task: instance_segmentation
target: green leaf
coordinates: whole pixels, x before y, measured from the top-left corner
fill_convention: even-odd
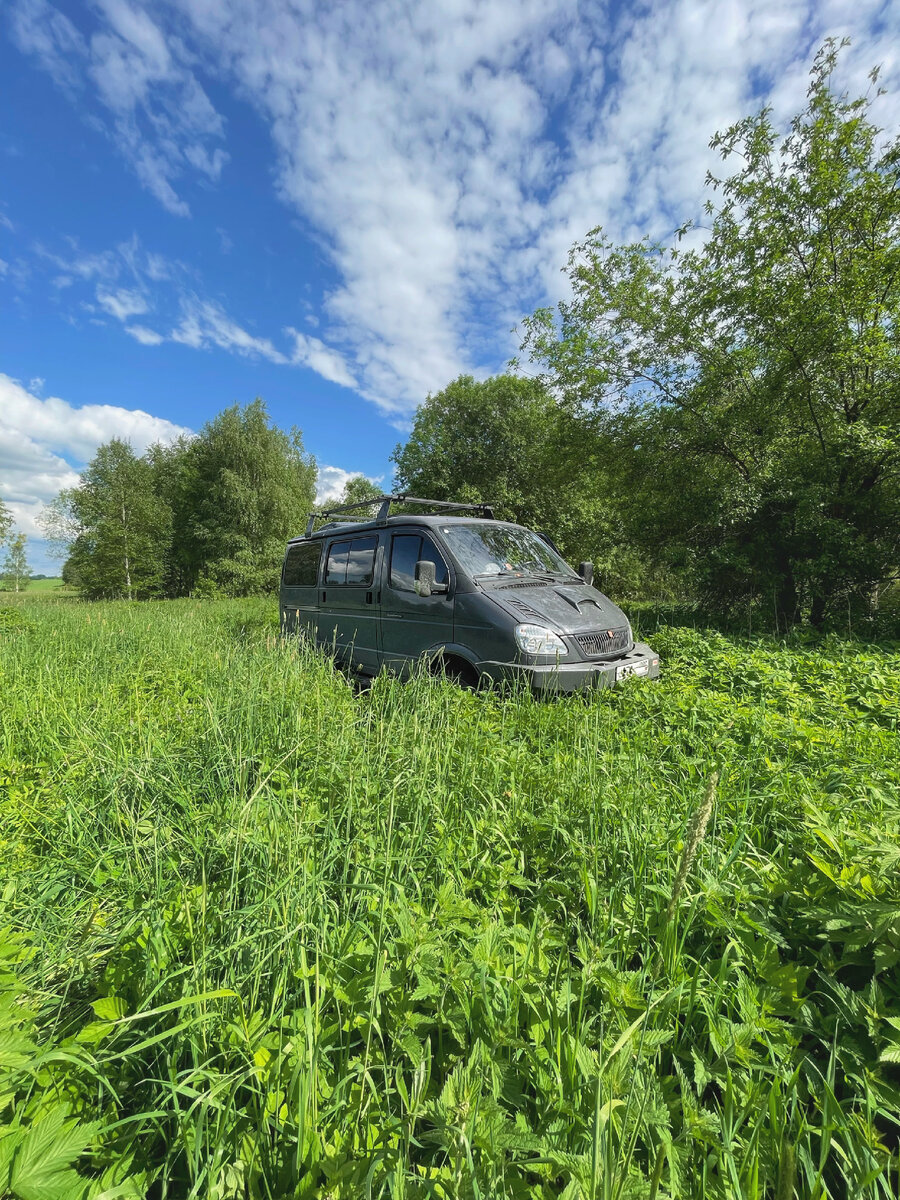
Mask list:
[[[90,1183],[71,1170],[71,1166],[88,1146],[99,1126],[68,1118],[68,1111],[64,1105],[56,1105],[46,1115],[29,1126],[20,1140],[13,1157],[9,1177],[9,1188],[17,1200],[78,1200],[85,1195]]]
[[[125,1015],[127,1006],[123,998],[113,995],[109,995],[92,1002],[91,1006],[95,1014],[100,1020],[108,1022],[118,1020]]]

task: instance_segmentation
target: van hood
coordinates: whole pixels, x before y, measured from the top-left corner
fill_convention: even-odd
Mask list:
[[[520,623],[528,622],[544,625],[561,634],[577,634],[600,630],[615,630],[624,628],[629,623],[621,609],[595,588],[584,584],[571,584],[556,582],[518,580],[493,583],[483,587],[484,593]]]

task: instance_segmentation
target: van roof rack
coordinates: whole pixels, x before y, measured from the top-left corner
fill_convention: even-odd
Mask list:
[[[386,494],[361,501],[309,514],[305,537],[312,536],[316,520],[326,520],[337,514],[347,513],[360,509],[366,509],[378,503],[379,507],[377,515],[374,519],[377,523],[384,523],[388,518],[392,504],[411,504],[428,506],[445,511],[471,511],[487,519],[494,519],[494,505],[490,503],[480,503],[472,504],[442,501],[413,497],[406,494]]]

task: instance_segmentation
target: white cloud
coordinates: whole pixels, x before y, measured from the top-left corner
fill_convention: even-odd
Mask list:
[[[108,291],[98,286],[96,293],[96,298],[99,305],[106,311],[121,322],[125,322],[132,316],[141,315],[149,311],[149,305],[145,296],[138,291],[121,288],[114,291]]]
[[[617,238],[666,234],[700,210],[705,170],[717,161],[707,145],[712,134],[774,94],[788,116],[802,101],[810,52],[823,35],[837,30],[858,33],[867,59],[886,58],[895,72],[900,7],[846,0],[668,0],[639,7],[577,4],[576,0],[522,0],[517,4],[462,0],[440,5],[402,0],[305,8],[283,0],[176,0],[209,60],[231,76],[267,119],[277,153],[279,192],[323,235],[340,280],[323,305],[349,376],[388,413],[404,413],[462,369],[497,360],[508,328],[535,305],[561,295],[560,272],[571,244],[600,222]]]
[[[141,344],[147,346],[156,346],[161,344],[165,341],[164,337],[155,331],[143,325],[136,324],[125,326],[125,331]]]
[[[558,299],[566,286],[560,271],[572,243],[599,223],[615,238],[664,237],[701,210],[705,172],[722,165],[707,143],[714,132],[770,100],[782,120],[802,106],[811,54],[826,35],[851,34],[855,44],[842,60],[841,82],[864,90],[866,68],[880,60],[892,94],[877,101],[879,123],[892,129],[900,118],[900,6],[869,0],[656,0],[642,6],[585,4],[577,0],[446,0],[388,0],[316,6],[297,0],[174,0],[99,0],[78,19],[92,30],[84,33],[45,0],[13,0],[13,36],[65,88],[94,91],[119,146],[144,183],[174,213],[188,212],[181,184],[188,177],[214,182],[223,170],[225,125],[200,83],[201,71],[253,104],[269,127],[279,196],[305,220],[330,258],[337,281],[319,306],[321,340],[296,332],[297,315],[284,314],[294,346],[289,353],[226,314],[233,304],[200,298],[200,285],[160,268],[182,306],[166,339],[309,367],[342,386],[354,387],[397,420],[462,370],[497,369],[517,345],[508,331],[534,306]],[[71,264],[57,263],[66,278],[91,279],[107,293],[139,285],[110,272],[110,259],[73,254]],[[144,256],[144,296],[161,311],[145,284],[151,267]]]
[[[144,7],[124,0],[97,0],[100,25],[88,36],[46,0],[15,0],[11,7],[10,29],[17,45],[51,75],[55,83],[70,94],[86,94],[98,101],[106,115],[105,127],[130,164],[141,182],[171,214],[189,216],[189,206],[175,188],[190,169],[207,180],[217,181],[229,156],[218,143],[224,136],[224,122],[194,75],[192,56],[178,39],[166,35]]]
[[[294,339],[295,347],[292,362],[307,366],[325,379],[350,389],[357,388],[357,382],[341,354],[323,343],[320,339],[304,334],[291,327],[287,327],[286,332]]]
[[[96,314],[99,309],[122,322],[126,333],[145,346],[157,346],[169,341],[200,350],[216,348],[243,356],[263,358],[277,365],[305,366],[329,381],[354,390],[359,385],[343,354],[320,339],[287,326],[284,331],[294,346],[283,352],[270,338],[253,333],[231,316],[219,302],[199,295],[189,285],[191,273],[183,263],[146,250],[136,235],[112,249],[97,252],[87,251],[76,241],[70,239],[67,251],[61,254],[42,245],[37,248],[37,259],[64,273],[52,276],[51,284],[57,292],[72,289],[74,311]],[[153,311],[156,329],[130,319]],[[158,331],[162,323],[171,324],[167,333]],[[103,324],[97,316],[88,319]]]
[[[0,213],[0,227],[4,228],[11,232],[15,232],[15,226],[9,217],[1,211]]]
[[[8,11],[12,36],[21,50],[34,56],[59,86],[68,91],[74,91],[78,83],[78,70],[76,64],[87,55],[87,47],[84,39],[75,26],[68,18],[44,0],[28,0],[11,7]]]
[[[363,472],[347,471],[338,467],[319,464],[318,469],[315,501],[318,505],[328,500],[333,500],[340,497],[348,481]],[[376,485],[382,482],[382,476],[369,477],[371,482]]]
[[[130,442],[137,454],[156,441],[169,442],[190,430],[142,411],[107,405],[73,406],[56,397],[42,399],[16,380],[0,372],[0,495],[13,512],[19,527],[31,538],[42,537],[36,521],[42,507],[63,488],[74,486],[79,480],[78,470],[91,459],[99,445],[116,437]]]
[[[170,340],[198,349],[213,345],[246,356],[260,356],[280,365],[290,361],[269,340],[252,335],[231,319],[217,302],[202,299],[194,295],[187,295],[182,298],[182,318],[179,324],[170,334]]]
[[[7,273],[9,268],[9,264],[4,260],[0,258],[0,276],[5,276]]]

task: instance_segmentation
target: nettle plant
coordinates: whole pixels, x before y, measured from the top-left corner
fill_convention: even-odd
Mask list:
[[[144,1177],[130,1174],[132,1155],[117,1152],[113,1162],[101,1151],[103,1120],[85,1120],[82,1114],[87,1110],[102,1111],[96,1101],[99,1082],[91,1055],[75,1038],[58,1042],[38,1032],[36,1007],[19,975],[35,951],[22,935],[0,928],[0,1196],[14,1200],[123,1200],[145,1196]]]

